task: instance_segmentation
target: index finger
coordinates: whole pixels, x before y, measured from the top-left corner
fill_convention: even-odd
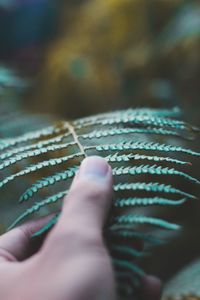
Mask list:
[[[40,244],[43,237],[39,239],[32,239],[32,235],[45,225],[46,223],[53,216],[48,216],[41,219],[33,221],[23,224],[23,225],[13,229],[10,231],[0,236],[0,261],[20,261],[25,259],[33,253],[37,248]]]

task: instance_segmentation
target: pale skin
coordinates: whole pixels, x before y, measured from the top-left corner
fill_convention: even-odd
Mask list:
[[[73,182],[68,195],[64,200],[61,216],[58,222],[46,237],[43,242],[42,246],[38,249],[31,238],[32,234],[38,230],[47,221],[48,217],[38,221],[30,222],[10,231],[0,237],[0,300],[7,300],[113,300],[117,299],[115,287],[114,275],[110,257],[109,256],[102,237],[102,229],[111,204],[112,194],[112,172],[110,166],[106,163],[104,159],[97,157],[92,157],[84,160]],[[142,299],[147,300],[153,299],[160,300],[160,281],[151,276],[147,276],[143,281],[143,286],[141,295]]]

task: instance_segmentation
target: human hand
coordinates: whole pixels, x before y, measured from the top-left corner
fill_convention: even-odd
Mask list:
[[[47,236],[41,248],[32,255],[29,254],[35,250],[31,237],[33,233],[40,229],[46,222],[48,217],[38,221],[31,222],[10,231],[0,237],[0,300],[7,300],[112,300],[116,299],[114,276],[111,261],[104,243],[102,235],[102,228],[111,204],[112,192],[112,174],[110,166],[102,159],[97,157],[92,157],[83,162],[80,169],[73,182],[68,196],[64,199],[64,203],[61,216],[58,222]],[[160,299],[159,294],[159,281],[151,277],[144,278],[143,294],[145,300]]]

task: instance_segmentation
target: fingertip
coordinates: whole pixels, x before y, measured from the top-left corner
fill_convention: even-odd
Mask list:
[[[97,177],[97,179],[105,179],[106,177],[110,171],[110,167],[106,160],[104,158],[97,156],[91,156],[86,158],[82,161],[78,174],[78,178],[81,179],[89,176],[90,177]]]
[[[111,168],[104,158],[96,156],[92,156],[83,160],[83,161],[77,175],[76,175],[68,194],[64,200],[65,203],[62,210],[61,216],[59,220],[57,228],[57,232],[65,227],[71,230],[75,227],[79,229],[81,233],[84,228],[96,228],[100,232],[102,229],[112,202],[112,194],[113,190],[112,185],[113,182],[112,177],[112,172]]]
[[[107,184],[111,186],[112,186],[113,182],[112,169],[111,167],[103,157],[97,156],[93,155],[95,156],[90,156],[85,158],[81,163],[80,167],[77,172],[72,182],[70,190],[71,190],[76,186],[77,182],[82,181],[86,181],[87,179]],[[66,195],[65,199],[69,198]]]
[[[110,207],[109,200],[111,200],[113,191],[113,179],[111,166],[107,162],[104,158],[97,156],[91,156],[86,158],[82,161],[81,165],[72,183],[69,191],[64,200],[66,205],[63,208],[65,211],[72,202],[75,203],[80,201],[81,206],[90,199],[93,198],[94,202],[102,202],[106,197],[105,206]]]

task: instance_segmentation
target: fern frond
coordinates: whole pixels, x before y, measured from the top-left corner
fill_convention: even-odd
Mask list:
[[[157,182],[148,182],[150,183],[142,182],[139,182],[135,183],[122,183],[116,184],[114,187],[114,189],[117,193],[118,191],[133,190],[131,191],[141,190],[149,192],[168,193],[170,193],[180,195],[185,197],[188,198],[196,199],[196,197],[181,190],[175,188],[170,185],[161,184]]]
[[[39,148],[41,149],[32,150],[27,152],[21,153],[16,156],[9,159],[0,164],[0,170],[4,169],[13,165],[24,159],[25,159],[38,156],[44,154],[49,153],[60,150],[68,148],[70,146],[76,144],[73,142],[68,143],[55,145],[51,145],[46,147]]]
[[[200,184],[200,181],[197,179],[183,172],[177,170],[173,168],[164,167],[156,165],[139,165],[141,166],[127,167],[117,167],[113,169],[113,174],[117,176],[129,174],[130,175],[139,175],[143,174],[160,175],[174,175],[178,176],[183,177],[188,180],[195,183]]]
[[[120,223],[138,224],[148,224],[153,225],[164,228],[165,229],[172,230],[176,230],[180,229],[180,226],[176,224],[170,223],[161,219],[149,217],[137,215],[131,214],[127,215],[122,215],[120,216],[115,218],[115,222],[122,224]]]
[[[134,115],[125,115],[113,116],[113,118],[95,120],[95,119],[86,123],[80,125],[75,128],[79,129],[83,127],[93,126],[102,125],[104,126],[109,125],[115,125],[122,124],[127,125],[125,124],[148,126],[165,127],[169,127],[180,130],[188,130],[192,129],[192,127],[186,123],[182,121],[171,119],[170,119],[147,115],[138,115],[132,114]]]
[[[155,143],[151,142],[134,142],[132,141],[128,142],[124,142],[116,144],[110,144],[94,146],[89,146],[85,148],[89,150],[94,149],[98,151],[117,151],[136,150],[154,151],[169,152],[175,152],[184,153],[193,156],[200,156],[200,152],[191,151],[193,150],[183,148],[179,146],[176,146],[164,144]]]
[[[65,126],[63,123],[63,126],[61,128],[53,126],[40,130],[35,132],[31,132],[20,137],[8,139],[5,139],[1,140],[2,144],[2,146],[0,143],[0,150],[2,151],[10,147],[12,147],[22,143],[26,143],[32,141],[43,138],[48,138],[48,137],[53,135],[54,134],[58,134],[64,130],[68,128],[66,124]]]
[[[136,108],[136,112],[137,114],[139,110],[140,115],[141,114],[150,115],[161,117],[166,117],[175,118],[180,117],[182,113],[179,107],[174,107],[170,109],[163,109],[143,108],[137,109]],[[134,111],[135,109],[130,109],[130,110]]]
[[[4,187],[6,185],[10,182],[14,180],[19,177],[32,173],[36,172],[44,168],[55,166],[56,166],[63,163],[81,156],[84,155],[81,153],[76,153],[71,155],[58,158],[56,158],[45,161],[40,162],[34,165],[32,165],[23,170],[19,172],[9,176],[0,182],[0,188]]]
[[[128,246],[112,245],[111,245],[110,249],[115,252],[119,252],[118,253],[132,256],[133,258],[138,257],[146,256],[147,254],[141,251],[139,251],[135,249],[132,247]]]
[[[145,272],[140,268],[133,263],[125,260],[117,259],[113,259],[113,263],[116,268],[118,268],[128,270],[128,272],[129,272],[133,273],[133,277],[135,277],[135,275],[141,276],[141,277],[145,276]]]
[[[79,168],[75,166],[73,167],[67,169],[67,170],[60,172],[48,177],[44,178],[41,180],[39,180],[34,184],[20,197],[19,202],[27,201],[34,196],[34,194],[38,193],[39,190],[43,188],[48,186],[53,185],[57,182],[61,182],[60,181],[69,179],[74,177],[78,169]]]
[[[48,146],[48,145],[62,142],[64,138],[65,138],[70,135],[68,134],[65,134],[58,136],[54,138],[49,138],[48,140],[40,141],[36,143],[28,145],[21,147],[17,147],[13,149],[1,154],[0,157],[1,160],[7,159],[13,156],[14,155],[19,153],[28,151],[34,149],[40,149],[44,147],[44,146]],[[71,142],[71,145],[74,145],[74,142]]]
[[[112,225],[108,230],[108,234],[107,232],[108,238],[117,237],[123,238],[128,240],[133,239],[135,238],[140,239],[143,241],[145,241],[153,245],[160,245],[165,243],[167,242],[160,239],[159,239],[148,233],[139,232],[134,230],[133,227],[127,226],[129,227],[122,226],[124,227],[117,225]]]
[[[83,134],[84,135],[79,135],[80,138],[87,139],[100,138],[112,136],[123,135],[136,133],[143,134],[150,134],[165,135],[180,136],[180,134],[175,131],[166,130],[161,128],[112,128],[114,129],[102,130],[95,130],[89,133]]]
[[[113,154],[111,154],[104,158],[109,162],[117,162],[130,161],[131,159],[136,160],[146,160],[160,162],[164,161],[176,164],[186,165],[190,165],[190,163],[188,162],[183,161],[176,159],[175,159],[168,157],[153,156],[136,154],[124,154],[120,155],[118,151],[117,153]]]
[[[38,211],[43,207],[50,204],[54,203],[64,198],[67,193],[67,191],[62,191],[64,192],[60,192],[39,202],[36,202],[33,206],[29,208],[23,213],[9,226],[8,230],[12,229],[13,228],[18,224],[24,220],[26,218],[32,214]]]
[[[43,227],[32,235],[32,237],[37,237],[50,230],[57,222],[59,218],[60,214],[57,214],[49,220]]]
[[[84,125],[84,124],[89,122],[93,122],[106,118],[111,118],[117,116],[122,116],[120,115],[126,116],[130,116],[145,115],[149,116],[168,117],[179,117],[181,114],[181,110],[177,107],[175,107],[171,109],[160,109],[142,108],[138,108],[132,109],[132,108],[125,110],[115,111],[113,112],[100,114],[93,116],[82,118],[75,121],[74,120],[74,125],[76,126],[80,125]]]
[[[114,205],[117,207],[134,206],[139,206],[144,205],[142,206],[153,205],[168,205],[177,206],[183,204],[186,200],[187,199],[173,200],[158,197],[150,198],[139,198],[133,197],[135,198],[130,197],[128,198],[117,199]]]
[[[127,117],[119,117],[112,120],[107,119],[102,121],[101,125],[111,125],[123,123],[124,124],[130,123],[147,126],[165,126],[177,129],[185,129],[187,128],[187,124],[186,123],[182,121],[164,118],[154,117],[155,116],[135,115],[137,116]]]

